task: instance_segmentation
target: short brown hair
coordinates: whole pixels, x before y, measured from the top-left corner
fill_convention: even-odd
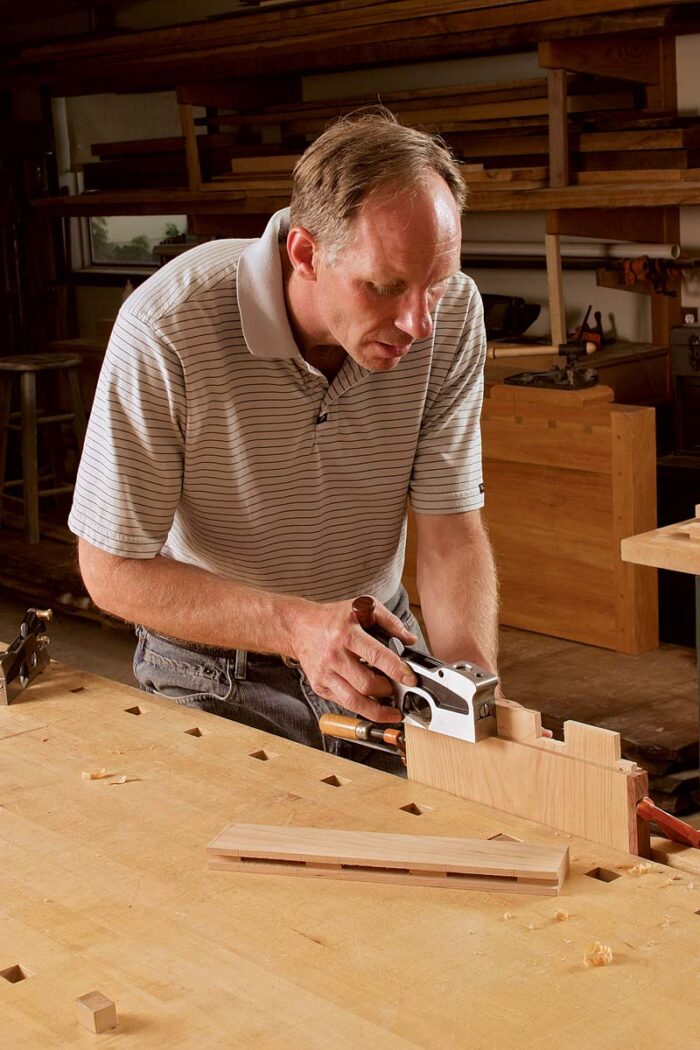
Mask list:
[[[327,128],[316,141],[309,146],[295,166],[291,202],[291,226],[303,226],[331,252],[346,243],[353,218],[370,195],[391,189],[405,189],[419,184],[428,172],[436,172],[447,184],[460,210],[465,207],[467,191],[458,163],[442,140],[419,130],[401,125],[393,114],[383,107],[372,107],[339,119]]]

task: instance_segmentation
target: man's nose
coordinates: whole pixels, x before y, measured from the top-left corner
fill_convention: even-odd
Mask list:
[[[433,326],[432,319],[427,299],[423,297],[418,297],[404,304],[404,306],[395,322],[397,328],[410,335],[415,340],[425,339],[431,335]]]

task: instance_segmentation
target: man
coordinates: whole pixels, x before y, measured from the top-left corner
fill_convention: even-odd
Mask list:
[[[482,495],[479,428],[485,346],[480,299],[472,281],[460,272],[461,214],[466,193],[457,164],[441,143],[380,111],[335,123],[306,151],[295,171],[291,210],[276,213],[259,241],[213,241],[189,251],[145,282],[124,304],[114,327],[94,404],[69,524],[78,536],[82,575],[96,605],[141,626],[134,670],[143,689],[319,747],[342,748],[321,738],[316,719],[325,711],[349,710],[369,719],[394,722],[400,715],[378,702],[392,694],[391,679],[412,683],[410,668],[354,622],[352,598],[366,592],[376,597],[377,623],[408,644],[419,634],[401,585],[408,497],[416,514],[418,587],[432,650],[442,660],[468,659],[494,671],[496,666],[496,583],[491,551],[480,518]]]

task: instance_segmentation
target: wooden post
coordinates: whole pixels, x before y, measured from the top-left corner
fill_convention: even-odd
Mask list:
[[[194,126],[193,106],[189,103],[179,103],[180,120],[185,142],[189,190],[195,192],[202,189],[202,178],[195,124]]]
[[[563,279],[560,249],[560,237],[558,233],[547,233],[545,235],[545,243],[551,339],[552,345],[557,346],[567,342],[567,332],[564,297],[563,292]]]
[[[553,188],[565,187],[569,181],[569,166],[566,69],[549,69],[547,74],[548,86],[549,166],[549,185]],[[550,213],[548,213],[545,241],[551,340],[554,345],[566,344],[567,336],[559,231],[555,229],[555,223],[550,223]]]
[[[615,405],[611,407],[611,432],[613,523],[615,547],[626,537],[654,529],[656,525],[656,458],[654,409],[634,406]],[[652,650],[658,647],[658,616],[657,571],[652,568],[629,564],[618,557],[614,559],[617,651],[631,654]]]
[[[549,185],[553,188],[566,186],[569,182],[569,160],[567,110],[567,75],[565,69],[550,69],[547,74],[548,86],[549,167]]]

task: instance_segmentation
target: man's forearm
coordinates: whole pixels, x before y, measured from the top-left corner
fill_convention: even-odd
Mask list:
[[[98,606],[129,622],[140,623],[157,632],[187,641],[225,648],[294,655],[294,625],[308,603],[304,599],[261,591],[215,575],[204,570],[160,556],[146,560],[115,558],[80,540],[79,554],[82,573],[89,593]]]
[[[419,549],[417,576],[422,611],[434,656],[447,662],[466,659],[497,673],[498,629],[498,598],[497,581],[492,551],[486,532],[480,529],[473,535],[457,534],[450,543],[437,550]]]

